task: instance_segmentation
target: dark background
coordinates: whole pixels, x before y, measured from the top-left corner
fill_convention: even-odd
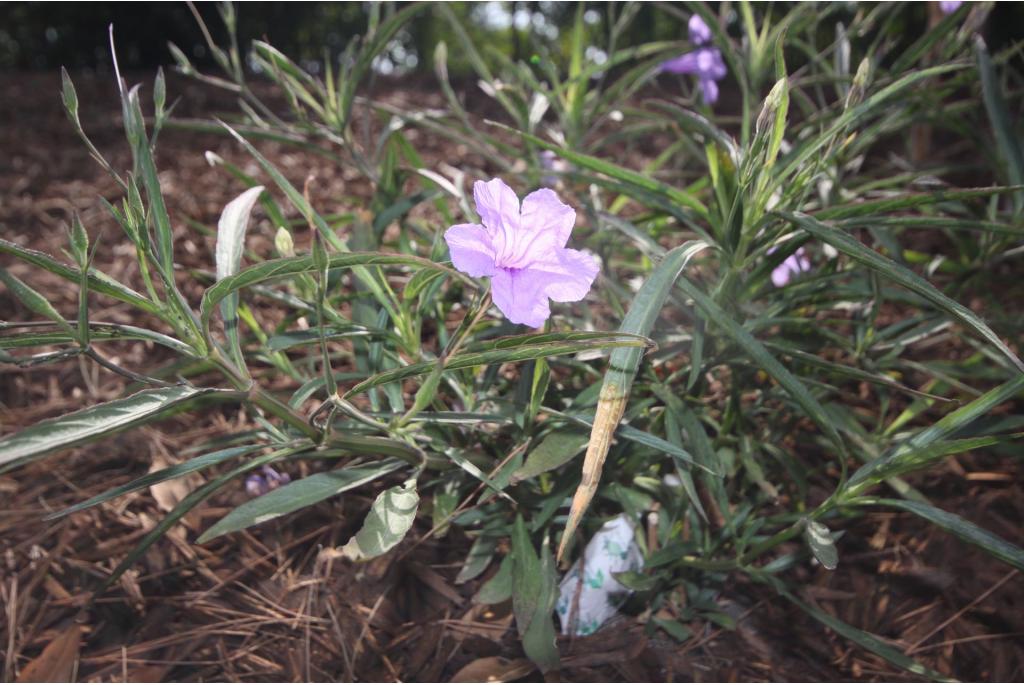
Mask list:
[[[0,68],[25,70],[110,69],[107,27],[114,23],[120,65],[125,69],[142,69],[173,64],[167,43],[174,42],[200,67],[210,66],[210,59],[193,13],[184,2],[7,2],[0,4]],[[325,51],[335,58],[353,37],[365,31],[369,2],[254,2],[237,4],[239,42],[243,47],[256,38],[266,39],[295,60],[307,63],[324,60]],[[569,30],[577,2],[513,2],[449,3],[473,36],[517,58],[526,58],[539,41],[554,53],[568,49]],[[399,72],[431,71],[433,46],[441,39],[449,44],[450,69],[455,77],[467,73],[469,65],[461,57],[450,28],[439,14],[429,9],[420,13],[398,37],[401,46]],[[624,38],[625,46],[653,40],[683,39],[687,33],[683,22],[656,3],[644,3]],[[997,2],[983,30],[986,39],[994,53],[1024,38],[1024,3]],[[913,2],[903,5],[898,20],[887,28],[909,43],[928,27],[929,2]],[[223,44],[226,36],[216,3],[206,2],[195,5],[218,43]],[[605,43],[598,37],[607,30],[610,3],[587,3],[596,45]],[[529,27],[521,31],[494,21],[499,14],[509,18],[517,12],[530,16]],[[847,2],[838,19],[874,4]],[[819,27],[822,41],[827,43],[834,29],[834,19]],[[775,14],[785,13],[788,3],[777,2],[772,5]],[[405,3],[389,3],[384,14]],[[737,21],[729,26],[733,34],[739,30]],[[550,27],[561,29],[555,37]],[[685,16],[690,12],[679,3]]]

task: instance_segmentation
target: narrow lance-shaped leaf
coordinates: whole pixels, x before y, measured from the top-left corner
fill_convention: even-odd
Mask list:
[[[812,617],[840,635],[882,657],[891,663],[912,673],[923,676],[937,682],[957,682],[948,677],[924,666],[884,642],[876,636],[854,627],[818,608],[800,600],[788,592],[783,590],[782,594],[793,603]]]
[[[129,397],[118,399],[52,419],[43,420],[26,429],[0,439],[0,473],[57,450],[77,446],[155,419],[180,408],[184,403],[201,398],[232,402],[245,399],[246,393],[242,392],[181,386],[142,391]]]
[[[0,280],[20,302],[35,314],[51,320],[70,334],[73,338],[77,338],[78,333],[51,304],[46,298],[5,269],[0,268]]]
[[[113,488],[61,511],[46,516],[43,520],[50,520],[67,516],[127,494],[210,467],[223,462],[261,449],[264,445],[247,445],[218,450],[160,470],[149,473],[126,484]]]
[[[597,490],[604,462],[610,449],[612,437],[625,410],[634,378],[644,352],[636,348],[622,348],[614,351],[609,360],[609,368],[604,377],[589,443],[583,466],[581,482],[575,494],[557,554],[559,561],[563,558],[574,533]],[[690,259],[709,245],[703,241],[690,241],[667,253],[637,293],[619,329],[620,333],[648,336],[663,305],[679,275]]]
[[[448,371],[484,365],[515,362],[603,349],[646,349],[649,343],[646,339],[638,336],[615,334],[589,334],[592,338],[570,340],[563,342],[525,342],[516,346],[497,346],[478,352],[471,351],[459,353],[444,360],[444,369]],[[437,361],[424,361],[379,373],[356,385],[345,393],[346,399],[371,388],[410,377],[429,373],[436,369]]]
[[[348,467],[314,475],[289,483],[241,505],[230,512],[202,534],[197,542],[203,544],[223,535],[257,525],[319,502],[367,483],[391,473],[405,464],[401,460],[387,459],[376,463],[359,466]]]
[[[517,133],[527,140],[545,149],[552,151],[565,160],[584,168],[600,173],[629,185],[660,196],[679,205],[693,210],[702,216],[707,216],[707,208],[695,197],[689,193],[670,186],[646,176],[595,157],[564,148],[527,133],[515,130],[501,124],[489,122],[499,127]]]
[[[852,475],[846,485],[844,496],[858,494],[871,485],[880,481],[886,474],[902,472],[905,467],[922,462],[927,463],[945,454],[951,454],[983,445],[972,443],[971,439],[956,440],[945,443],[940,442],[955,432],[965,427],[997,406],[1024,392],[1024,374],[1019,376],[988,392],[966,405],[946,415],[930,426],[918,432],[914,436],[861,467]]]
[[[863,498],[854,501],[857,504],[879,505],[900,509],[914,514],[936,525],[966,542],[980,548],[992,556],[1005,562],[1024,572],[1024,550],[996,535],[957,515],[922,502],[881,498]]]
[[[885,277],[921,296],[977,333],[1000,351],[1019,371],[1024,372],[1024,364],[1002,340],[972,311],[943,294],[926,280],[890,259],[869,248],[845,233],[820,222],[812,217],[802,213],[778,212],[779,216],[798,225],[812,235]]]
[[[559,653],[557,648],[552,616],[555,598],[555,571],[549,548],[544,545],[539,559],[531,541],[521,513],[516,519],[512,533],[512,599],[517,628],[527,656],[545,672],[558,667]]]
[[[713,322],[749,354],[752,360],[779,383],[804,410],[836,447],[845,454],[845,446],[834,426],[821,404],[810,393],[804,384],[778,361],[766,348],[763,344],[704,293],[685,278],[679,278],[677,286],[688,295],[703,312],[708,321]]]
[[[1024,185],[1024,154],[1019,137],[1014,131],[1014,121],[1009,112],[1000,84],[983,39],[978,35],[975,46],[982,88],[982,92],[989,120],[992,124],[998,144],[997,148],[1006,160],[1007,176],[1013,185]],[[1014,212],[1019,215],[1024,209],[1024,190],[1017,190],[1014,195]]]
[[[201,316],[204,329],[208,331],[213,309],[222,301],[233,293],[245,288],[278,278],[313,272],[316,268],[312,255],[269,260],[242,270],[238,273],[218,281],[204,292],[201,305]],[[458,273],[445,266],[422,258],[405,255],[368,252],[349,252],[330,256],[327,265],[328,269],[351,268],[362,266],[377,266],[398,265],[430,269],[451,274]]]

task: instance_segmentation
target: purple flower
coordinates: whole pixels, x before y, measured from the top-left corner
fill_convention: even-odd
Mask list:
[[[939,3],[940,10],[945,14],[951,14],[960,8],[962,4],[962,0],[941,0]]]
[[[717,101],[719,92],[717,81],[723,79],[727,72],[725,63],[718,48],[714,47],[702,47],[695,51],[684,54],[674,59],[663,62],[660,67],[661,71],[679,74],[693,74],[697,75],[704,102],[710,105]]]
[[[697,75],[704,102],[709,105],[716,102],[719,94],[718,81],[726,76],[727,70],[719,48],[704,45],[711,41],[712,35],[710,28],[699,15],[692,15],[688,25],[690,41],[696,46],[705,46],[660,64],[660,71],[678,74],[693,74]]]
[[[771,274],[771,280],[776,287],[784,287],[794,277],[802,273],[810,270],[811,264],[807,258],[804,248],[800,247],[780,264],[774,268]],[[769,250],[770,254],[774,250]]]
[[[697,46],[703,45],[711,41],[712,37],[711,29],[699,15],[695,14],[689,19],[688,26],[689,36],[690,42]]]
[[[253,474],[246,478],[245,485],[246,491],[250,497],[256,497],[264,494],[269,491],[269,487],[263,477],[257,474]]]
[[[268,465],[262,467],[263,475],[255,474],[248,477],[245,482],[246,491],[251,497],[255,497],[263,495],[283,485],[290,483],[290,476],[286,473],[279,472]]]
[[[540,165],[542,169],[559,174],[563,173],[569,170],[570,166],[566,161],[559,158],[555,152],[550,150],[542,150],[539,155]],[[558,176],[553,174],[549,174],[542,177],[541,184],[547,187],[554,187],[558,181]]]
[[[474,200],[483,224],[463,224],[450,227],[444,235],[455,267],[473,277],[491,277],[493,302],[511,322],[539,328],[550,315],[549,299],[559,302],[578,302],[587,294],[599,270],[597,260],[583,252],[565,247],[575,223],[575,210],[560,201],[556,193],[549,189],[538,190],[526,196],[521,203],[513,190],[499,178],[487,182],[477,181],[474,186]]]

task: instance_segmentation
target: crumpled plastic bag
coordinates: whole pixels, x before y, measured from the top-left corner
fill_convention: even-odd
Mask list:
[[[580,587],[580,558],[576,561],[563,578],[559,587],[559,598],[555,608],[561,623],[563,634],[569,634],[571,622],[575,627],[575,635],[582,636],[593,634],[606,622],[613,617],[632,592],[616,580],[613,574],[625,571],[640,571],[644,565],[642,555],[634,537],[635,523],[628,515],[622,514],[606,522],[587,544],[583,556],[583,579]],[[573,617],[575,596],[579,593],[578,607]]]

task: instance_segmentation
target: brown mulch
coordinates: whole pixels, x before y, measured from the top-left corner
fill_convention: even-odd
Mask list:
[[[173,486],[145,490],[63,519],[44,522],[44,516],[144,473],[156,463],[178,462],[187,448],[248,425],[245,415],[229,408],[171,420],[58,455],[0,477],[0,656],[5,680],[171,681],[184,680],[412,680],[483,679],[492,674],[536,680],[517,645],[509,606],[481,607],[469,601],[482,582],[453,583],[469,545],[458,529],[438,540],[418,526],[397,550],[364,566],[320,558],[320,550],[343,543],[361,522],[373,495],[366,489],[200,547],[190,543],[201,531],[247,497],[241,489],[222,492],[193,511],[93,605],[86,603],[91,590],[183,493]],[[839,542],[841,565],[832,573],[806,563],[793,571],[804,584],[804,599],[849,623],[870,631],[927,665],[961,680],[1002,681],[1024,680],[1024,582],[1010,567],[907,515],[878,512],[860,519]],[[734,631],[695,621],[693,638],[681,644],[627,615],[590,638],[560,641],[564,667],[556,676],[567,681],[740,680],[918,680],[834,634],[770,591],[736,574],[727,581],[720,601],[738,622]],[[55,255],[65,243],[64,224],[76,209],[93,236],[103,235],[97,266],[127,283],[137,283],[133,259],[97,197],[116,198],[116,189],[76,139],[60,108],[58,74],[0,74],[0,236]],[[238,184],[204,160],[208,149],[256,174],[244,151],[223,137],[166,130],[161,134],[158,163],[176,228],[177,259],[188,268],[210,270],[213,240],[190,227],[185,218],[212,226],[224,204],[239,192]],[[971,455],[952,459],[913,482],[935,502],[1017,544],[1024,544],[1024,480],[1019,459]],[[47,417],[116,397],[125,390],[125,379],[74,361],[28,369],[0,367],[0,433],[7,434]],[[84,127],[119,169],[131,163],[121,133],[112,78],[76,75]],[[319,208],[328,213],[356,208],[361,187],[350,172],[289,150],[266,146],[268,153],[297,185],[314,170]],[[233,109],[230,99],[172,76],[169,93],[183,96],[178,114],[201,116]],[[49,295],[63,312],[74,312],[76,290],[7,259],[0,264]],[[161,362],[160,350],[134,342],[105,348],[124,367],[146,369]],[[125,309],[96,297],[92,316],[104,320],[139,324]],[[408,82],[394,89],[394,97],[438,107],[437,95]],[[427,160],[458,161],[449,145],[418,139]],[[2,289],[0,320],[24,320],[31,317]],[[185,270],[178,276],[190,300],[197,303],[203,287]],[[274,228],[266,224],[253,227],[254,249],[269,246]]]

